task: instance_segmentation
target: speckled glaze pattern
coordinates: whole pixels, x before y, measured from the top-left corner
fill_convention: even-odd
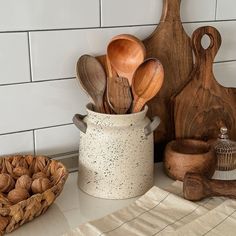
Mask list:
[[[110,199],[122,199],[129,198],[141,195],[153,186],[154,157],[153,138],[153,133],[147,136],[144,134],[144,129],[151,121],[146,117],[147,107],[142,111],[138,113],[122,115],[117,115],[103,114],[92,111],[91,104],[88,104],[87,109],[88,114],[83,120],[87,125],[86,133],[80,132],[79,159],[78,184],[83,191],[93,196]]]

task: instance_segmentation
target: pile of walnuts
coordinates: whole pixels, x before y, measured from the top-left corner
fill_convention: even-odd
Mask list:
[[[26,156],[16,156],[9,158],[0,159],[0,207],[3,207],[15,204],[21,201],[25,200],[34,194],[42,193],[48,189],[55,185],[60,178],[62,173],[58,168],[55,161],[51,160],[43,156],[34,157],[30,155]]]

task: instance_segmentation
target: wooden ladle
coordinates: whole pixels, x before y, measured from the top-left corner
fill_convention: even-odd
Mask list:
[[[198,173],[189,172],[185,174],[183,186],[183,191],[184,197],[188,200],[194,201],[198,201],[202,199],[207,197],[218,196],[222,196],[232,198],[236,198],[236,180],[211,180],[202,175]]]
[[[105,111],[103,103],[103,98],[106,86],[106,75],[104,70],[102,66],[96,58],[92,56],[88,55],[84,55],[79,58],[76,68],[77,73],[77,77],[85,91],[88,93],[95,103],[96,111],[103,113],[105,113]]]
[[[146,50],[143,44],[139,39],[134,36],[127,34],[122,34],[116,36],[112,38],[108,45],[107,50],[107,55],[110,61],[112,66],[118,74],[120,77],[124,77],[128,79],[130,86],[132,82],[133,75],[138,66],[142,63],[144,59],[146,54]]]
[[[145,104],[146,103],[156,95],[160,89],[163,83],[164,77],[164,70],[162,65],[159,60],[158,60],[154,58],[150,58],[150,59],[145,60],[136,70],[133,77],[132,84],[132,91],[134,98],[132,110],[132,112],[137,112],[141,111],[141,110]]]
[[[117,114],[126,114],[130,107],[131,107],[132,101],[132,97],[130,88],[129,83],[127,78],[115,76],[113,75],[111,65],[109,60],[107,57],[107,67],[108,71],[107,86],[107,90],[106,88],[107,94],[107,98],[110,108]]]

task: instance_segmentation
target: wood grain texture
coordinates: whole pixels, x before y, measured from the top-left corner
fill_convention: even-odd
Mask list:
[[[203,141],[198,140],[186,139],[175,140],[170,142],[166,145],[164,159],[164,169],[168,176],[176,180],[183,180],[186,173],[190,171],[194,171],[205,175],[208,177],[212,177],[215,171],[216,167],[216,157],[213,148],[207,143]]]
[[[213,27],[208,26],[206,27],[201,27],[194,32],[192,36],[192,42],[196,60],[194,68],[191,74],[189,83],[185,86],[181,92],[177,94],[173,100],[174,111],[175,129],[176,138],[195,138],[205,140],[217,138],[221,127],[227,127],[229,132],[229,137],[232,139],[236,139],[236,89],[232,88],[226,88],[220,85],[216,80],[213,73],[213,62],[218,50],[219,50],[221,43],[221,37],[219,32]],[[201,40],[204,35],[209,35],[211,42],[208,48],[204,49],[201,44]]]
[[[162,64],[155,58],[149,58],[144,61],[136,70],[133,77],[132,84],[132,91],[134,98],[132,110],[132,112],[137,112],[141,111],[144,105],[158,93],[163,83],[164,77],[164,72]]]
[[[108,57],[107,58],[107,69],[108,73],[107,84],[106,92],[107,90],[107,100],[110,107],[116,114],[126,114],[129,109],[131,106],[133,98],[132,97],[131,90],[130,88],[128,79],[123,77],[118,77],[117,75],[113,76],[111,64]]]
[[[185,198],[192,201],[198,201],[204,198],[209,197],[218,196],[222,196],[232,198],[236,198],[236,180],[211,180],[200,174],[198,173],[190,172],[186,174],[184,178],[183,189],[184,198]]]
[[[101,64],[105,72],[107,77],[108,77],[107,59],[107,56],[105,55],[100,55],[102,56],[97,56],[96,58]],[[110,107],[107,100],[107,85],[106,87],[103,98],[103,103],[106,114],[112,114],[113,112]],[[115,76],[116,73],[112,68],[112,72]]]
[[[104,70],[102,66],[98,60],[94,57],[89,55],[84,55],[79,58],[76,68],[77,74],[77,78],[79,79],[80,83],[84,89],[90,96],[93,100],[95,104],[97,111],[100,112],[104,113],[105,112],[103,102],[103,97],[105,92],[106,84],[106,75]]]
[[[127,78],[115,76],[115,77],[110,78],[108,79],[107,88],[107,99],[109,104],[113,111],[117,114],[126,114],[130,107],[131,107],[132,101],[132,96],[130,88],[128,79]]]
[[[174,133],[171,116],[170,98],[185,85],[188,80],[188,76],[193,67],[193,60],[191,44],[191,40],[184,30],[180,17],[180,0],[164,0],[163,10],[160,23],[156,29],[148,38],[143,41],[147,51],[147,57],[155,57],[159,59],[164,66],[165,76],[165,80],[163,86],[158,94],[148,103],[149,109],[149,116],[159,116],[161,120],[161,123],[154,134],[155,139],[156,149],[162,150],[167,142],[173,139]]]
[[[122,34],[116,36],[112,38],[107,47],[107,55],[110,61],[112,66],[120,77],[124,77],[128,79],[130,86],[132,82],[133,75],[138,66],[142,63],[144,59],[146,54],[146,50],[143,44],[139,39],[132,35],[128,34]]]

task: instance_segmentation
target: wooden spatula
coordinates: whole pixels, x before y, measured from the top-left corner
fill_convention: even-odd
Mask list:
[[[130,107],[132,103],[132,97],[131,93],[128,79],[123,77],[113,76],[110,62],[108,58],[107,59],[108,76],[107,83],[107,98],[110,108],[117,114],[126,114]]]

